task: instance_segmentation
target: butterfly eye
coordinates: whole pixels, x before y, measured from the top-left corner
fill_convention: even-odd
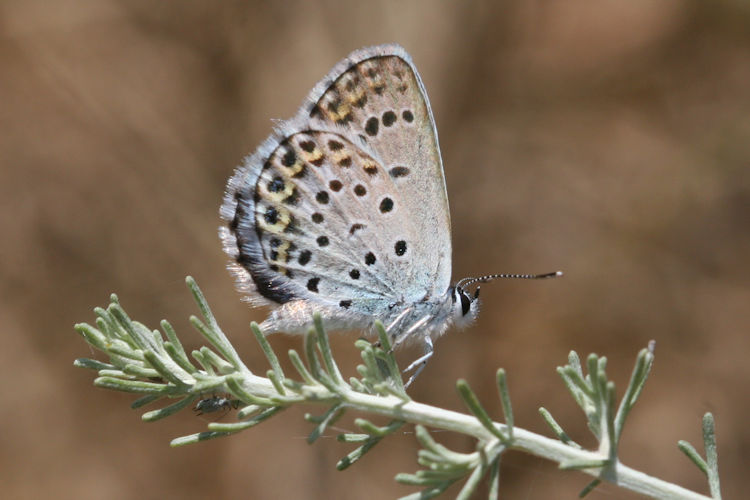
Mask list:
[[[460,290],[460,297],[462,310],[462,314],[465,316],[469,311],[471,307],[471,305],[472,299],[462,290]]]

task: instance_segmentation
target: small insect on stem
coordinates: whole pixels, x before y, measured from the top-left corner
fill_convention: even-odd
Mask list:
[[[199,416],[208,413],[213,413],[221,410],[225,410],[225,414],[232,409],[236,409],[239,407],[240,401],[235,399],[231,399],[231,395],[227,393],[222,396],[213,395],[212,397],[199,400],[192,410]]]

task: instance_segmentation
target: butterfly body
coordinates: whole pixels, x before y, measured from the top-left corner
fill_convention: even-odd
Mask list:
[[[318,302],[311,303],[305,300],[294,300],[275,309],[259,327],[266,333],[284,332],[289,333],[305,333],[312,325],[312,315],[315,311],[320,314],[324,324],[329,330],[358,330],[367,332],[371,330],[374,319],[379,319],[387,328],[392,337],[400,342],[418,340],[427,335],[435,339],[444,333],[453,325],[464,327],[472,321],[478,313],[479,302],[472,297],[467,308],[452,286],[446,292],[434,297],[388,299],[374,299],[363,303],[354,311],[342,311],[338,304]],[[418,324],[420,335],[415,335],[416,331],[409,331]]]

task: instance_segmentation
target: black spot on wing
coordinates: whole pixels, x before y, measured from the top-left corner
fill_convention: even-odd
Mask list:
[[[394,124],[397,118],[396,114],[392,111],[389,110],[382,114],[382,122],[385,127],[389,127],[393,125]]]
[[[397,256],[401,256],[405,254],[407,249],[407,245],[405,240],[400,240],[396,242],[394,246],[394,250]]]
[[[389,173],[392,178],[406,177],[405,176],[409,175],[410,171],[408,167],[400,166],[395,166],[389,170]]]
[[[367,121],[364,128],[365,131],[368,135],[373,136],[377,135],[379,128],[379,122],[377,117],[370,117]]]
[[[365,256],[365,262],[367,265],[371,265],[375,263],[376,261],[376,257],[373,252],[368,252]]]
[[[379,209],[381,213],[387,213],[391,211],[392,211],[394,204],[393,200],[391,198],[387,197],[380,202]]]

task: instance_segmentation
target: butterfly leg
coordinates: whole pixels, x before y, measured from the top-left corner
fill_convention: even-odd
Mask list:
[[[403,318],[413,310],[410,306],[409,308],[407,308],[398,315],[386,328],[386,333],[390,334],[403,319]]]
[[[416,368],[415,372],[413,374],[409,379],[404,386],[405,389],[408,388],[425,367],[427,363],[434,353],[432,338],[428,335],[424,337],[424,346],[425,354],[411,363],[404,371],[404,373],[408,372]]]
[[[387,334],[391,336],[391,342],[392,346],[389,352],[389,355],[400,343],[400,341],[396,341],[397,333],[395,329],[402,320],[412,311],[411,306],[399,314],[385,329]],[[377,344],[379,347],[379,340]],[[403,335],[402,338],[406,338]]]

